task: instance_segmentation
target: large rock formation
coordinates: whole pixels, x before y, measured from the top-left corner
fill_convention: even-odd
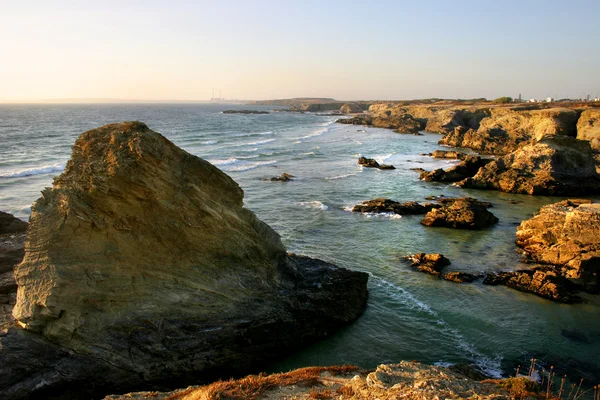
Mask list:
[[[598,175],[589,142],[565,136],[555,136],[544,138],[538,142],[532,142],[509,154],[489,163],[474,176],[458,183],[460,187],[500,190],[505,192],[535,195],[580,195],[600,192],[600,175]]]
[[[535,110],[526,110],[515,108],[499,108],[492,108],[489,116],[480,120],[479,128],[470,128],[464,126],[458,126],[446,135],[439,143],[446,145],[470,148],[484,154],[496,154],[501,155],[509,153],[517,149],[520,144],[532,139],[539,140],[545,137],[559,135],[575,137],[577,134],[576,127],[579,114],[575,109],[559,108]]]
[[[338,268],[323,261],[287,254],[277,234],[243,206],[243,192],[232,179],[209,163],[182,150],[140,122],[108,125],[82,134],[75,143],[65,171],[33,206],[23,262],[15,270],[19,294],[13,313],[22,329],[12,328],[0,341],[0,390],[4,399],[54,395],[87,397],[142,388],[155,389],[249,371],[278,356],[326,336],[358,317],[366,305],[366,274]]]
[[[595,292],[600,291],[600,203],[593,203],[589,200],[566,200],[542,207],[531,219],[523,221],[517,229],[517,243],[523,250],[528,259],[533,262],[555,266],[559,274],[581,285],[585,290]]]
[[[355,205],[352,209],[353,212],[370,213],[393,213],[401,215],[412,215],[425,214],[435,208],[443,207],[439,204],[433,203],[426,203],[422,204],[417,202],[412,201],[400,203],[386,198],[376,198],[376,199],[365,201],[360,204]]]
[[[356,113],[360,113],[364,111],[360,105],[356,103],[347,103],[343,105],[342,105],[339,110],[342,113],[347,114]]]

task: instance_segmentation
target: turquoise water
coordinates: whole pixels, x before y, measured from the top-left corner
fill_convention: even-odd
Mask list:
[[[600,298],[587,295],[588,303],[579,305],[560,305],[506,288],[441,281],[410,269],[401,256],[418,252],[441,252],[453,262],[449,269],[472,272],[516,269],[521,266],[514,246],[516,226],[541,206],[560,199],[460,189],[446,184],[420,182],[412,167],[429,169],[450,166],[453,161],[436,160],[420,155],[438,149],[439,134],[401,135],[388,130],[335,124],[335,117],[280,112],[263,115],[222,114],[221,110],[248,106],[206,104],[202,105],[54,105],[0,106],[0,209],[27,219],[31,204],[63,168],[70,155],[70,146],[81,132],[110,122],[141,120],[189,152],[208,160],[234,178],[245,191],[245,205],[279,233],[288,250],[318,258],[346,267],[370,273],[368,309],[359,320],[336,335],[271,366],[270,371],[285,370],[305,365],[351,363],[370,368],[382,362],[396,362],[402,359],[443,364],[461,362],[472,363],[492,375],[512,374],[517,364],[527,365],[533,355],[573,376],[592,380],[600,375]],[[348,211],[356,203],[377,197],[388,197],[398,201],[422,200],[429,195],[472,196],[495,204],[491,210],[501,221],[492,229],[474,232],[420,226],[420,216],[361,215]],[[396,171],[364,169],[356,164],[360,154],[397,166]],[[294,181],[285,183],[260,180],[287,172],[297,176]]]

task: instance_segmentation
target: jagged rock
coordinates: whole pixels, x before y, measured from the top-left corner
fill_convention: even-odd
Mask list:
[[[336,123],[346,124],[357,125],[364,125],[368,126],[372,125],[373,118],[369,115],[365,114],[361,115],[358,115],[351,118],[344,118],[336,120]]]
[[[294,177],[293,175],[287,173],[283,173],[278,177],[272,177],[269,179],[268,180],[273,181],[278,181],[285,182],[292,181]],[[264,179],[263,177],[263,180],[267,180],[268,179]]]
[[[425,214],[434,208],[442,206],[434,203],[427,203],[423,204],[412,201],[400,203],[386,198],[378,198],[372,200],[366,201],[361,204],[353,206],[352,212],[371,213],[386,213],[391,212],[402,215],[410,215]]]
[[[425,181],[448,182],[457,182],[473,176],[478,172],[480,168],[485,166],[493,160],[488,159],[484,159],[478,156],[470,155],[466,155],[460,163],[446,170],[439,169],[429,172],[423,170],[420,174],[420,179]]]
[[[445,280],[454,282],[459,283],[470,283],[479,278],[478,277],[478,276],[473,274],[462,272],[452,271],[454,272],[449,272],[442,275],[441,278]]]
[[[520,291],[536,294],[541,297],[560,302],[567,303],[577,303],[583,300],[574,294],[576,290],[575,286],[567,279],[561,276],[551,267],[537,267],[530,270],[521,270],[509,272],[501,272],[488,274],[482,283],[489,285],[497,285],[501,284]]]
[[[451,201],[446,206],[430,210],[421,221],[421,224],[433,227],[448,227],[460,229],[469,229],[480,230],[498,223],[498,218],[488,211],[485,204],[470,198],[464,198]]]
[[[345,114],[358,113],[362,113],[363,111],[362,107],[359,104],[355,103],[347,103],[343,105],[342,105],[340,109],[339,110],[340,112]]]
[[[382,169],[395,169],[394,165],[380,164],[375,160],[370,158],[363,157],[359,157],[358,162],[358,164],[364,166],[364,167]]]
[[[536,195],[578,195],[596,193],[600,192],[600,175],[596,172],[596,168],[589,142],[565,136],[555,136],[542,139],[541,141],[524,146],[512,153],[489,163],[478,171],[476,175],[457,183],[460,187],[498,190],[506,192]]]
[[[593,151],[597,166],[600,166],[600,109],[588,109],[583,111],[577,123],[577,139],[584,140],[588,140]]]
[[[484,154],[493,154],[504,155],[516,150],[520,144],[533,139],[538,141],[544,138],[559,135],[575,137],[576,133],[576,126],[579,115],[577,111],[565,108],[559,108],[535,110],[528,110],[498,107],[490,110],[491,114],[480,120],[479,128],[462,126],[458,126],[448,133],[439,143],[450,146],[470,148]]]
[[[55,396],[93,398],[112,392],[164,389],[255,370],[260,365],[333,333],[359,316],[365,307],[367,274],[349,271],[321,261],[286,253],[278,234],[243,206],[243,191],[232,179],[211,164],[180,149],[142,123],[132,122],[108,125],[82,134],[73,145],[73,154],[64,171],[33,205],[23,261],[15,270],[19,293],[13,313],[21,328],[11,328],[0,340],[0,386],[3,399]]]
[[[450,260],[445,257],[441,254],[434,254],[418,253],[413,255],[405,256],[407,260],[411,261],[411,266],[416,268],[419,272],[429,273],[428,274],[436,276],[440,276],[442,268],[446,266],[451,264]]]
[[[411,114],[404,114],[395,118],[389,122],[393,125],[391,129],[395,129],[395,132],[400,133],[417,134],[425,128],[425,124],[422,120],[414,118]]]
[[[530,219],[522,221],[516,231],[517,245],[521,247],[528,259],[536,263],[554,265],[562,276],[573,280],[586,290],[592,292],[600,292],[600,203],[594,203],[590,200],[578,199],[571,199],[544,206]]]
[[[222,114],[269,114],[269,112],[268,111],[248,110],[226,110],[222,112],[224,113]]]

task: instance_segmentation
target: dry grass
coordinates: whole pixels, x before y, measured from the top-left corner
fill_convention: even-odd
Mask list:
[[[173,400],[185,398],[191,400],[195,399],[210,400],[246,400],[257,399],[266,391],[280,387],[296,385],[299,386],[310,387],[321,385],[320,379],[324,373],[328,373],[332,375],[345,375],[361,370],[357,366],[344,365],[342,366],[316,367],[310,367],[298,369],[290,372],[268,375],[262,373],[258,375],[250,375],[244,378],[238,380],[218,381],[206,386],[198,388],[191,388],[175,393],[165,400]],[[316,399],[328,399],[333,398],[334,394],[328,389],[320,391],[313,388],[310,394],[311,398]]]

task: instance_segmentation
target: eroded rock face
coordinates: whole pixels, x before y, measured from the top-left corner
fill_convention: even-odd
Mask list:
[[[534,262],[556,266],[559,274],[580,284],[587,290],[593,292],[600,292],[600,203],[594,203],[590,200],[576,200],[572,199],[559,202],[542,207],[531,219],[523,221],[517,229],[517,245],[521,247],[529,259]]]
[[[358,317],[366,305],[366,274],[348,271],[319,260],[287,254],[276,232],[243,207],[243,192],[234,181],[211,164],[180,149],[139,121],[109,125],[81,134],[73,147],[73,154],[64,172],[33,206],[23,262],[14,270],[19,289],[13,314],[25,331],[13,330],[0,342],[0,385],[5,399],[56,393],[90,397],[128,387],[166,387],[218,375],[245,372],[287,352],[325,336]],[[46,347],[49,354],[38,354],[41,362],[34,366],[28,360],[34,342],[38,353]],[[49,342],[59,345],[61,352],[52,346]]]
[[[460,187],[500,190],[505,192],[535,195],[579,195],[596,193],[600,192],[600,175],[598,175],[589,142],[563,136],[546,137],[538,142],[531,143],[507,155],[489,163],[478,171],[476,175],[458,183]]]
[[[460,229],[468,229],[477,230],[486,228],[498,223],[498,218],[488,211],[489,203],[483,203],[471,198],[450,199],[446,198],[444,207],[433,209],[427,213],[421,221],[421,224],[433,227],[448,227]]]
[[[600,171],[600,109],[587,109],[582,112],[577,124],[577,139],[584,140],[588,140],[594,153],[594,157],[596,161],[597,167]]]
[[[577,133],[576,129],[579,113],[575,110],[564,108],[559,108],[536,110],[524,110],[516,108],[492,108],[489,116],[480,120],[479,128],[469,128],[465,126],[458,126],[441,140],[439,144],[470,148],[484,154],[496,154],[500,155],[507,154],[517,149],[520,144],[533,139],[537,140],[558,135],[575,137]]]

